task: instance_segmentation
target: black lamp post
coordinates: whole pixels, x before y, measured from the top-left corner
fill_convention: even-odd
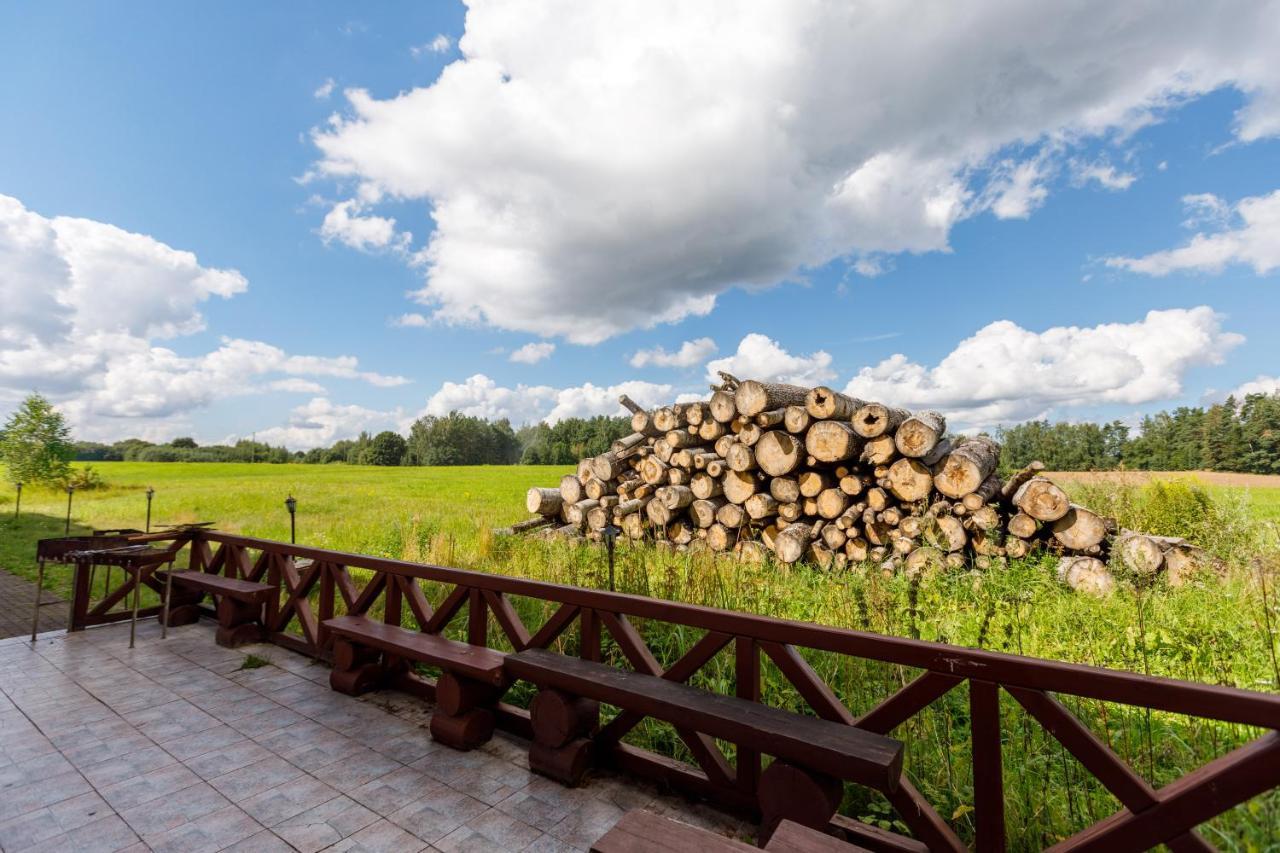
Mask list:
[[[16,485],[15,519],[17,519],[19,515],[22,490],[23,486],[23,482],[17,482]]]
[[[68,501],[65,528],[65,535],[69,535],[71,519],[72,504],[72,500],[75,488],[73,485],[68,485],[66,489],[68,496]]]
[[[291,494],[285,501],[286,507],[290,515],[291,535],[291,543],[296,544],[296,513],[297,501]]]
[[[146,513],[146,517],[145,532],[149,533],[151,519],[153,498],[155,491],[153,487],[149,487],[146,491],[147,506]]]
[[[611,592],[615,591],[615,570],[614,565],[615,545],[618,534],[622,531],[610,522],[602,531],[603,538],[607,549],[608,559],[608,577],[609,589]]]

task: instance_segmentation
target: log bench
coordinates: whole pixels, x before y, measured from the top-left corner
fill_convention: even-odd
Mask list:
[[[752,845],[643,810],[637,809],[628,812],[604,835],[591,846],[592,853],[678,853],[695,850],[711,853],[744,853],[758,849]],[[783,820],[763,848],[776,853],[867,853],[867,849],[844,841],[788,820]]]
[[[215,639],[220,646],[232,647],[265,640],[266,632],[262,617],[264,604],[277,592],[274,586],[194,570],[161,571],[166,586],[161,620],[164,628],[194,623],[200,617],[199,602],[207,593],[217,599],[217,619],[219,624]]]
[[[853,726],[788,712],[745,699],[717,694],[656,676],[621,669],[540,649],[530,649],[506,656],[507,674],[535,683],[541,690],[530,709],[534,740],[530,753],[530,768],[567,784],[578,784],[590,761],[594,703],[603,702],[773,755],[775,759],[761,775],[758,788],[762,838],[768,839],[784,818],[823,831],[841,803],[844,779],[884,792],[896,792],[902,769],[903,743]]]
[[[436,684],[436,709],[432,716],[430,730],[434,739],[455,749],[470,750],[486,742],[495,730],[494,707],[509,683],[504,670],[504,654],[494,650],[379,622],[364,616],[347,615],[323,621],[323,626],[334,638],[334,667],[330,679],[331,688],[350,695],[359,695],[382,686],[387,678],[403,672],[403,661],[413,661],[440,668],[442,672]]]

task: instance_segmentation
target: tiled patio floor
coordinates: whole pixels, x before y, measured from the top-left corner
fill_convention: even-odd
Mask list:
[[[8,572],[0,568],[0,640],[11,637],[30,636],[32,624],[32,608],[35,601],[35,584]],[[55,603],[41,608],[39,631],[50,631],[65,627],[68,605],[47,590],[42,591],[41,601]]]
[[[482,749],[463,754],[434,744],[425,728],[430,708],[412,697],[386,691],[355,699],[330,691],[327,667],[272,645],[230,650],[216,646],[208,622],[177,629],[162,642],[154,619],[140,625],[136,650],[127,649],[128,624],[71,634],[43,635],[34,648],[22,638],[0,641],[0,850],[20,850],[340,851],[553,851],[585,849],[628,809],[642,807],[724,833],[743,833],[743,825],[713,810],[608,774],[597,775],[582,788],[568,789],[528,771],[525,742],[499,734]],[[273,661],[267,667],[240,669],[248,652]]]

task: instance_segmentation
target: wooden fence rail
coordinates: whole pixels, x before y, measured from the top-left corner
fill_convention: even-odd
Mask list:
[[[438,635],[465,611],[465,640],[476,646],[544,649],[575,633],[581,658],[599,662],[606,633],[635,671],[686,683],[723,650],[732,648],[736,696],[760,702],[762,664],[767,661],[780,671],[815,716],[885,735],[967,681],[974,791],[975,844],[978,850],[1006,849],[1005,790],[1001,744],[1000,694],[1011,697],[1120,802],[1122,809],[1055,845],[1054,850],[1143,850],[1164,842],[1177,851],[1214,849],[1194,828],[1280,783],[1280,696],[779,619],[630,595],[289,544],[208,530],[146,537],[189,544],[189,569],[273,585],[280,594],[268,602],[263,620],[274,643],[318,658],[331,659],[333,644],[323,622],[340,614],[365,615],[381,606],[383,622],[402,626],[407,609],[421,632]],[[1058,697],[1080,697],[1265,729],[1252,741],[1162,787],[1152,787],[1070,710]],[[687,765],[621,741],[645,716],[624,707],[594,738],[598,760],[743,812],[755,813],[762,765],[758,743],[737,743],[736,761],[730,761],[713,738],[692,730],[677,730],[697,766]],[[853,714],[801,653],[802,649],[915,668],[923,673],[861,715]],[[911,785],[906,771],[888,800],[918,842],[933,850],[966,849],[952,825]],[[632,621],[643,620],[705,632],[677,661],[663,668]],[[500,702],[498,726],[524,736],[531,734],[528,712]],[[541,600],[551,615],[540,625],[524,625],[511,597]],[[72,631],[112,618],[78,601],[72,612],[95,616],[72,625]],[[403,686],[429,698],[435,694],[432,681],[410,675]],[[904,840],[903,846],[854,832],[860,843],[882,849],[916,849]],[[422,581],[444,591],[439,601],[430,601]],[[852,822],[837,817],[835,824],[849,831]],[[87,594],[88,585],[76,584],[76,595]],[[502,637],[490,634],[491,617]],[[353,568],[369,574],[358,580]]]

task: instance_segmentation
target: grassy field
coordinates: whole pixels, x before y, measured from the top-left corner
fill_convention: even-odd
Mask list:
[[[1280,517],[1280,489],[1211,485],[1206,492],[1180,486],[1145,492],[1132,485],[1082,483],[1070,486],[1084,499],[1102,500],[1126,522],[1190,535],[1226,559],[1228,568],[1184,589],[1130,587],[1102,600],[1077,596],[1054,581],[1050,560],[1019,561],[1000,571],[929,576],[915,587],[904,578],[859,570],[830,575],[804,567],[759,566],[625,547],[619,551],[618,588],[623,591],[808,621],[1266,691],[1280,690],[1276,627],[1280,617],[1272,592],[1280,577],[1274,526],[1266,521]],[[146,487],[155,487],[154,524],[213,520],[223,530],[287,540],[286,495],[298,497],[298,540],[306,544],[595,587],[605,585],[605,563],[599,547],[493,538],[489,530],[523,517],[522,495],[529,484],[552,485],[566,469],[518,467],[431,469],[246,465],[101,463],[107,488],[74,496],[74,527],[143,526]],[[1037,850],[1116,810],[1116,801],[1008,700],[1003,705],[1010,847]],[[1155,786],[1165,783],[1256,734],[1250,730],[1085,701],[1069,705]],[[941,811],[968,832],[972,799],[967,730],[967,697],[956,690],[894,733],[908,744],[907,764],[917,785]],[[0,496],[0,565],[19,574],[33,575],[34,541],[63,531],[66,494],[27,491],[21,521],[12,521],[12,494]],[[916,673],[902,668],[813,654],[809,659],[855,712],[864,710]],[[1229,850],[1280,850],[1280,797],[1273,794],[1241,807],[1204,828],[1213,842]],[[659,659],[667,664],[697,639],[661,626],[640,625]],[[687,759],[671,729],[655,724],[638,728],[627,740]],[[873,797],[853,795],[845,808],[859,818],[891,822],[886,805]],[[776,671],[766,670],[766,698],[775,705],[798,707],[800,702]],[[722,689],[732,686],[732,662],[718,659],[695,682]],[[521,604],[527,623],[538,624],[540,616]],[[66,569],[60,569],[54,587],[66,589]]]

